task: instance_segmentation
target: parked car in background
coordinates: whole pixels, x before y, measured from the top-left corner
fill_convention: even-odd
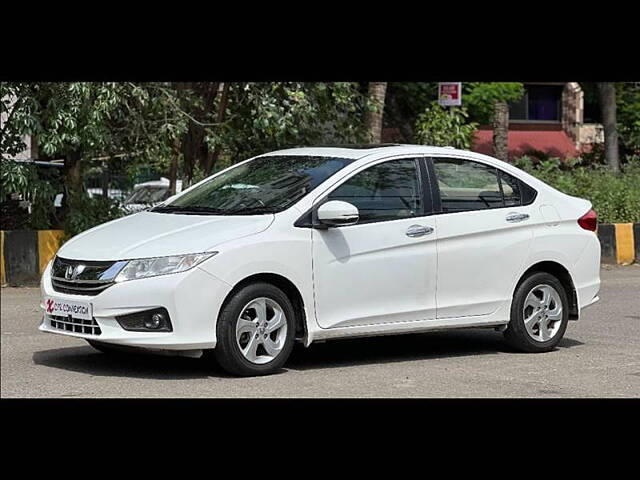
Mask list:
[[[242,376],[272,373],[284,365],[296,340],[307,346],[315,341],[338,338],[423,332],[451,328],[496,328],[514,348],[526,352],[547,352],[558,346],[570,320],[578,320],[582,310],[599,300],[600,244],[596,235],[596,215],[589,201],[564,194],[510,164],[480,154],[448,148],[405,145],[378,146],[301,148],[277,151],[246,160],[200,182],[154,208],[95,227],[66,242],[42,276],[43,318],[40,330],[84,339],[100,351],[111,352],[119,346],[175,351],[191,355],[214,356],[226,371]]]
[[[161,177],[161,179],[146,182],[134,185],[133,193],[124,201],[124,209],[129,213],[133,213],[141,211],[156,205],[164,201],[169,198],[171,194],[170,189],[170,183],[169,178]],[[176,180],[176,193],[182,192],[182,180]]]

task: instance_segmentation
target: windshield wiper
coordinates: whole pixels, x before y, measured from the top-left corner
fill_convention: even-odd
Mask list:
[[[210,207],[194,206],[182,206],[168,205],[164,206],[160,205],[151,209],[150,212],[167,213],[190,214],[217,215],[226,213],[224,212],[226,211]]]
[[[277,209],[275,207],[257,206],[256,207],[240,208],[233,210],[229,210],[225,211],[225,214],[230,215],[238,215],[265,214],[272,213],[270,214],[276,213]]]

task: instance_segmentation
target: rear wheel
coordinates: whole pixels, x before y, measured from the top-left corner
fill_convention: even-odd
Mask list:
[[[294,343],[295,325],[295,311],[288,297],[283,291],[271,284],[261,282],[247,285],[237,292],[226,304],[221,311],[217,324],[217,345],[213,353],[219,365],[229,373],[244,376],[253,376],[271,374],[283,366],[290,354]]]
[[[569,306],[567,293],[559,280],[552,275],[542,272],[532,274],[520,283],[514,294],[511,310],[511,318],[507,328],[504,333],[505,338],[512,347],[525,352],[546,352],[554,349],[561,340],[567,327],[568,322]]]

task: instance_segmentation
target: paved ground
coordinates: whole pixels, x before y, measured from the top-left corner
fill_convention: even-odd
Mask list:
[[[39,317],[38,300],[39,290],[34,288],[4,288],[1,292],[1,397],[10,397],[640,397],[640,265],[625,267],[612,267],[602,270],[601,302],[587,309],[579,322],[570,322],[565,338],[556,351],[539,355],[512,353],[503,342],[501,334],[492,330],[463,330],[414,335],[333,341],[295,350],[284,372],[269,377],[253,378],[233,378],[197,359],[151,355],[110,356],[98,353],[81,340],[38,332]]]

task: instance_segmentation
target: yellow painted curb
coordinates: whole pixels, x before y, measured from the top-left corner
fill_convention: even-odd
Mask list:
[[[6,283],[5,271],[4,252],[4,231],[0,231],[0,285],[5,285]]]
[[[616,263],[623,265],[628,265],[634,262],[635,255],[635,251],[633,227],[633,223],[615,223],[616,251]]]
[[[41,275],[43,273],[48,263],[54,256],[60,247],[64,232],[61,230],[38,230],[38,243],[39,265],[39,271]]]

